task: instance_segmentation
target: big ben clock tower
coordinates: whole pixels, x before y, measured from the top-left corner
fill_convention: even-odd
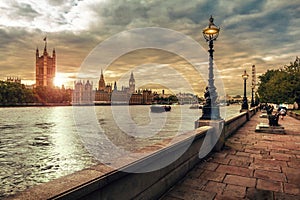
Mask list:
[[[131,72],[131,75],[129,81],[129,89],[131,94],[135,93],[135,78],[134,80],[133,72]]]

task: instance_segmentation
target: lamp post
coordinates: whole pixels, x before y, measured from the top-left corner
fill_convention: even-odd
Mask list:
[[[204,29],[203,30],[203,35],[206,41],[208,42],[209,46],[209,51],[208,49],[209,55],[209,72],[208,85],[206,88],[205,94],[204,95],[206,102],[202,110],[202,115],[199,119],[210,120],[216,120],[221,119],[219,109],[219,107],[216,102],[218,96],[216,91],[216,87],[214,85],[213,63],[213,51],[214,53],[213,47],[213,43],[217,38],[219,34],[220,28],[216,26],[213,22],[214,20],[212,16],[211,16],[209,20],[209,25]]]
[[[247,71],[245,70],[243,75],[242,76],[242,77],[244,81],[244,93],[243,102],[241,108],[243,110],[248,110],[248,104],[246,94],[246,80],[247,80],[249,75],[245,72]]]
[[[251,105],[250,106],[251,108],[255,106],[254,99],[254,86],[252,86],[251,96],[252,94],[251,101]]]

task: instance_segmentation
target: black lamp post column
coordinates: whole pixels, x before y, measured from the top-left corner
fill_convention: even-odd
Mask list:
[[[244,93],[243,102],[241,108],[243,110],[248,110],[248,103],[246,95],[246,80],[247,80],[249,75],[245,72],[247,71],[245,70],[243,75],[242,76],[242,77],[244,81]]]
[[[254,91],[254,87],[252,87],[252,91],[251,96],[252,94],[251,101],[251,105],[249,106],[254,107],[255,106],[254,99],[254,93],[253,95]]]
[[[213,41],[217,39],[219,32],[220,28],[213,24],[213,19],[214,18],[210,17],[209,22],[210,22],[208,27],[206,27],[203,31],[203,35],[206,40],[209,44],[209,51],[208,49],[209,55],[209,70],[208,85],[206,88],[205,94],[204,95],[206,102],[202,110],[202,115],[199,119],[212,120],[216,120],[221,119],[219,109],[219,107],[216,102],[218,96],[216,91],[216,87],[214,85],[213,61],[213,51],[214,53],[213,45]]]
[[[213,46],[213,40],[209,41],[209,47],[210,49],[208,50],[209,54],[209,72],[208,87],[210,94],[211,101],[211,105],[212,107],[216,107],[216,101],[218,96],[216,90],[216,88],[214,84],[214,80],[213,65],[213,51],[214,53]]]
[[[207,42],[208,42],[209,50],[208,49],[209,54],[208,81],[208,85],[204,94],[205,100],[205,104],[202,110],[202,116],[195,123],[195,128],[203,126],[210,126],[215,127],[208,133],[209,139],[204,141],[203,146],[205,146],[205,151],[200,150],[199,154],[199,158],[203,158],[205,156],[213,149],[219,151],[223,148],[225,139],[225,135],[223,131],[224,124],[224,120],[220,116],[220,112],[218,103],[216,102],[218,97],[214,83],[213,60],[213,54],[214,50],[213,47],[213,43],[217,38],[219,34],[220,28],[216,26],[213,22],[214,18],[213,20],[212,15],[209,20],[209,24],[203,31],[203,35]]]

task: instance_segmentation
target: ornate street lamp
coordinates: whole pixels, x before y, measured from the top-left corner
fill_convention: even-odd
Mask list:
[[[219,34],[220,28],[216,26],[213,22],[214,20],[212,16],[211,16],[209,20],[209,25],[204,29],[203,30],[203,35],[206,40],[209,44],[209,51],[208,49],[209,55],[209,72],[208,85],[205,92],[204,96],[206,100],[206,102],[204,106],[203,105],[202,116],[199,118],[201,119],[212,120],[210,119],[216,120],[221,119],[219,109],[219,107],[216,102],[218,96],[216,91],[216,87],[214,85],[213,63],[213,51],[214,53],[213,46],[213,41],[216,40]]]
[[[246,95],[246,80],[247,80],[249,76],[246,72],[246,70],[245,70],[243,75],[242,76],[242,77],[244,81],[244,93],[243,102],[241,108],[243,110],[248,110],[248,103]]]

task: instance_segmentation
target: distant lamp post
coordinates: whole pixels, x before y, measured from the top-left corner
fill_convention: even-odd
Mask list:
[[[219,34],[220,28],[216,26],[213,22],[214,20],[212,16],[211,16],[209,20],[209,25],[204,29],[203,30],[203,35],[205,39],[209,44],[209,51],[208,49],[209,55],[209,72],[208,85],[205,92],[204,96],[206,101],[205,105],[203,106],[202,115],[199,119],[212,120],[210,119],[216,120],[221,119],[219,109],[219,107],[216,102],[218,96],[216,91],[216,87],[214,85],[213,63],[213,51],[214,53],[213,46],[213,41],[216,40]]]
[[[252,88],[251,95],[252,95],[251,98],[251,105],[250,106],[251,108],[255,106],[254,99],[254,87],[252,84],[251,90]]]
[[[246,95],[246,80],[247,80],[249,76],[246,72],[246,70],[245,70],[243,75],[242,76],[242,77],[244,81],[244,93],[243,102],[241,108],[243,110],[248,110],[248,103]]]

